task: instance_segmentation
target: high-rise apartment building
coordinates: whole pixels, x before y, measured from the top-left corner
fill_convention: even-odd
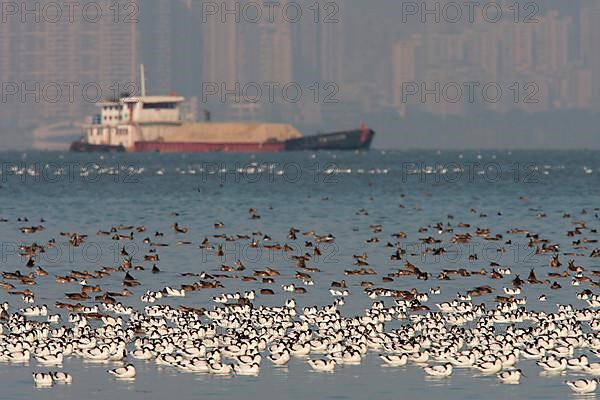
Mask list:
[[[8,18],[1,28],[3,34],[0,40],[3,49],[10,48],[2,55],[2,81],[17,85],[19,93],[10,97],[10,102],[16,107],[12,119],[15,125],[23,127],[37,126],[58,121],[82,121],[85,115],[92,112],[96,101],[119,95],[121,91],[131,89],[136,80],[138,59],[138,39],[137,22],[127,20],[124,13],[114,14],[114,3],[94,3],[102,11],[93,13],[84,13],[82,8],[76,8],[71,17],[64,11],[61,19],[54,20],[55,16],[30,14]],[[52,1],[47,0],[40,5],[40,9]],[[128,1],[127,4],[136,5],[136,1]]]
[[[240,38],[238,33],[240,28],[240,23],[236,20],[236,16],[232,14],[219,13],[215,15],[204,14],[202,18],[203,62],[203,70],[202,81],[205,83],[225,84],[228,89],[234,88],[240,77],[240,70],[244,65],[240,56]],[[220,7],[233,10],[236,6],[236,0],[226,0],[220,3]]]
[[[403,91],[409,84],[417,84],[416,80],[417,54],[416,50],[421,44],[421,35],[415,34],[408,41],[398,41],[394,47],[393,56],[394,70],[394,80],[393,84],[394,90],[394,103],[401,116],[405,116],[406,112],[408,99]]]

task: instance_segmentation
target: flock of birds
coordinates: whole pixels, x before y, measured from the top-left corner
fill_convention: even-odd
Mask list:
[[[0,363],[17,364],[35,360],[36,365],[54,370],[34,372],[32,378],[38,388],[74,382],[73,374],[60,370],[66,358],[77,358],[89,363],[119,363],[106,373],[117,379],[130,380],[136,377],[136,364],[150,362],[179,371],[220,375],[258,375],[265,364],[284,367],[293,358],[305,361],[308,369],[330,373],[343,366],[360,364],[370,354],[377,354],[383,366],[397,368],[412,364],[422,367],[424,375],[440,378],[450,377],[457,369],[471,369],[475,374],[494,375],[503,384],[519,384],[524,376],[518,365],[535,361],[543,375],[575,373],[575,378],[564,383],[577,394],[597,391],[600,375],[600,296],[591,291],[600,285],[595,279],[600,272],[577,264],[575,258],[600,258],[600,251],[594,248],[596,230],[588,227],[586,221],[563,214],[573,220],[573,228],[565,234],[572,240],[569,252],[540,234],[517,228],[501,234],[466,224],[438,223],[419,229],[418,240],[427,246],[422,254],[410,254],[403,243],[410,235],[404,232],[394,233],[384,247],[390,251],[389,261],[398,267],[381,277],[377,265],[372,265],[367,252],[352,257],[354,269],[344,269],[344,280],[329,282],[330,304],[300,307],[294,297],[308,293],[322,271],[313,261],[323,243],[334,243],[336,236],[289,228],[286,241],[302,241],[304,251],[291,257],[296,266],[273,266],[250,272],[240,259],[232,265],[223,264],[210,272],[179,274],[190,281],[177,287],[150,288],[132,275],[160,274],[158,249],[169,246],[159,241],[166,235],[157,231],[151,239],[144,226],[116,226],[96,234],[120,242],[142,238],[148,252],[139,260],[132,258],[121,244],[121,265],[103,267],[93,272],[76,270],[53,277],[57,285],[75,285],[79,290],[66,292],[65,298],[51,306],[37,303],[34,285],[50,285],[50,275],[39,262],[43,253],[57,244],[54,238],[40,245],[36,241],[19,247],[29,272],[3,271],[0,285],[10,296],[20,296],[23,306],[3,302],[0,311]],[[546,265],[548,279],[539,279],[534,269],[524,280],[509,267],[491,263],[489,267],[476,269],[458,268],[430,272],[407,260],[412,256],[444,253],[446,243],[471,243],[476,238],[510,244],[512,240],[503,236],[522,237]],[[553,312],[534,311],[524,306],[533,301],[522,294],[534,285],[548,293],[563,288],[558,282],[573,286],[583,286],[574,299],[588,307],[559,304]],[[291,252],[295,249],[260,231],[245,235],[216,234],[198,244],[218,257],[223,256],[223,242],[244,240],[252,246]],[[445,292],[444,282],[472,277],[490,280],[446,301],[434,301]],[[195,291],[214,291],[211,305],[169,305],[169,298],[189,297]],[[360,315],[348,316],[341,313],[346,302],[352,300],[351,294],[368,296],[370,305]],[[411,279],[437,282],[426,291],[399,289],[397,282]],[[199,246],[183,238],[191,236],[188,228],[175,223],[172,227],[178,245]],[[256,289],[239,292],[225,290],[228,283],[237,280],[257,285]],[[60,232],[74,248],[88,240],[87,234]],[[260,304],[261,300],[277,293],[289,298],[276,307]],[[368,246],[375,246],[383,235],[382,225],[368,226],[375,236],[365,241]],[[118,276],[121,287],[110,292],[101,281],[110,276]],[[41,225],[20,227],[21,234],[38,235],[46,229]],[[256,209],[249,209],[251,219],[261,219]],[[226,225],[217,221],[213,229],[222,231]],[[146,306],[135,308],[131,299],[137,299]],[[546,301],[546,293],[536,298],[539,303]],[[477,264],[477,254],[472,254],[469,261]],[[21,226],[29,220],[19,217]]]

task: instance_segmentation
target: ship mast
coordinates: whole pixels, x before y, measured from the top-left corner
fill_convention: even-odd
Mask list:
[[[146,96],[146,88],[145,75],[145,71],[144,64],[141,64],[140,66],[141,78],[141,96],[144,97]]]

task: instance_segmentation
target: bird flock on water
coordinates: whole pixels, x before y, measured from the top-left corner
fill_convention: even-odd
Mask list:
[[[361,364],[367,356],[378,356],[383,367],[398,368],[413,365],[421,367],[424,375],[440,378],[451,377],[457,369],[471,370],[474,376],[492,375],[504,384],[520,384],[525,377],[520,366],[529,363],[537,365],[542,375],[572,374],[564,385],[577,393],[595,393],[600,377],[600,296],[594,293],[600,271],[582,267],[575,259],[600,257],[600,249],[594,247],[596,230],[587,226],[588,222],[565,213],[562,218],[573,218],[573,228],[567,232],[572,248],[565,250],[542,235],[521,228],[495,234],[488,228],[472,228],[470,224],[438,223],[419,229],[418,240],[426,246],[421,254],[408,254],[404,242],[410,235],[402,231],[391,235],[393,239],[371,251],[390,249],[389,261],[398,265],[387,275],[371,262],[367,251],[352,257],[354,269],[345,269],[344,279],[327,283],[332,300],[328,304],[300,307],[295,298],[311,292],[323,269],[315,264],[323,244],[335,242],[336,236],[290,228],[287,241],[302,239],[305,250],[292,256],[294,267],[270,267],[249,271],[240,259],[232,265],[223,264],[208,272],[180,273],[189,283],[152,289],[138,277],[144,274],[160,274],[158,249],[172,245],[160,242],[165,233],[157,232],[150,239],[144,226],[118,226],[96,233],[114,241],[136,241],[140,235],[148,250],[141,260],[133,259],[122,245],[120,266],[105,266],[92,272],[77,270],[53,277],[56,284],[79,288],[64,293],[65,298],[51,305],[39,304],[34,287],[51,284],[52,276],[38,263],[43,253],[57,244],[55,239],[19,247],[29,272],[4,271],[1,285],[9,296],[21,296],[22,307],[4,301],[0,309],[0,362],[8,365],[34,362],[37,366],[51,370],[32,372],[33,381],[37,387],[50,387],[57,384],[73,384],[73,374],[62,370],[66,358],[80,359],[87,363],[106,363],[116,368],[107,369],[107,376],[122,380],[134,380],[140,363],[151,363],[181,371],[217,375],[258,375],[264,366],[283,367],[293,359],[305,362],[307,368],[319,372],[334,372],[341,367]],[[476,237],[509,245],[513,241],[505,236],[524,238],[545,265],[547,278],[538,279],[539,271],[531,270],[526,280],[515,273],[519,268],[492,263],[484,268],[443,268],[430,272],[407,259],[411,257],[446,253],[445,245],[471,243]],[[233,235],[217,234],[200,241],[199,247],[222,258],[224,241],[245,241],[252,246],[291,252],[296,249],[261,232]],[[565,303],[557,304],[553,311],[537,311],[526,307],[529,303],[544,303],[550,294],[562,288],[561,283],[571,286],[586,286]],[[473,278],[490,281],[445,301],[437,301],[448,281]],[[367,296],[371,303],[362,314],[350,316],[342,312],[347,302],[360,295]],[[177,240],[175,246],[194,246],[189,229],[176,223],[172,226],[174,235],[191,240]],[[193,292],[213,290],[212,304],[194,304]],[[87,234],[60,232],[76,248],[88,240]],[[367,246],[377,246],[383,233],[383,225],[368,226],[375,235],[365,241]],[[427,290],[405,289],[411,279],[436,283]],[[120,289],[108,290],[102,280],[110,276],[122,276]],[[20,227],[23,235],[36,235],[47,230],[41,225]],[[261,304],[261,300],[277,294],[288,297],[277,306]],[[235,280],[256,285],[255,289],[236,293]],[[534,286],[544,292],[533,301],[523,295]],[[189,298],[188,305],[171,306],[170,298]],[[248,210],[253,220],[261,219],[256,209]],[[217,221],[212,228],[222,231],[226,224]],[[136,308],[129,299],[137,299],[145,306]],[[469,256],[469,263],[478,263],[477,253]],[[423,237],[427,231],[439,235]],[[369,215],[365,209],[356,214]]]

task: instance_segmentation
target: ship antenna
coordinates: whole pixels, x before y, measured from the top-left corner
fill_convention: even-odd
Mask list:
[[[144,97],[146,96],[146,88],[145,75],[145,71],[144,64],[142,64],[140,65],[141,75],[141,96]]]

